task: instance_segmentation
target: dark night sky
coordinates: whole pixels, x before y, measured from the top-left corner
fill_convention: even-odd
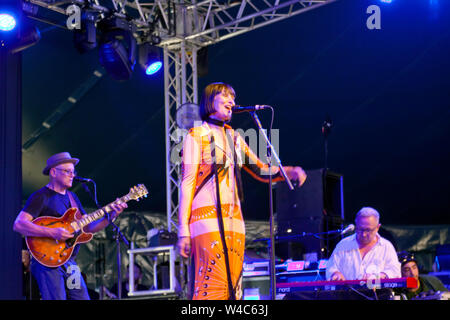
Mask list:
[[[268,104],[275,108],[274,128],[280,129],[280,156],[284,165],[298,164],[307,170],[321,168],[324,162],[322,123],[329,114],[334,124],[329,140],[329,169],[344,175],[344,203],[346,220],[351,221],[362,206],[372,206],[380,210],[383,224],[449,224],[450,202],[450,176],[448,172],[450,136],[450,10],[448,2],[443,0],[393,0],[391,4],[384,4],[377,0],[341,0],[312,11],[222,42],[208,48],[209,74],[199,79],[199,90],[210,82],[219,81],[230,83],[237,91],[236,103],[243,105]],[[126,193],[131,185],[143,183],[150,189],[151,197],[138,204],[130,203],[131,209],[165,212],[165,151],[163,73],[148,79],[136,65],[132,80],[120,83],[106,75],[44,136],[23,156],[23,199],[47,182],[41,172],[47,157],[56,152],[67,151],[81,160],[77,168],[80,175],[93,178],[97,182],[99,201],[105,204]],[[71,32],[40,23],[42,37],[41,42],[23,52],[23,141],[73,92],[97,69],[101,70],[97,49],[82,55],[74,49]],[[244,173],[245,198],[244,215],[247,219],[268,220],[267,186],[253,181]],[[381,7],[381,30],[369,30],[366,26],[366,9],[372,3]],[[255,127],[249,115],[235,115],[232,125],[246,129]],[[81,188],[77,192],[87,208],[94,204]],[[264,127],[269,125],[271,112],[261,111],[259,115]]]

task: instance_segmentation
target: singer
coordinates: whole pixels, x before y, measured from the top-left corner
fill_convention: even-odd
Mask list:
[[[227,124],[232,118],[232,108],[235,104],[235,91],[230,85],[222,83],[212,83],[205,88],[200,104],[200,113],[203,121],[202,125],[191,129],[184,140],[182,158],[182,177],[179,210],[178,249],[181,255],[186,258],[191,257],[192,270],[190,299],[199,300],[238,300],[242,298],[242,274],[245,244],[245,227],[240,204],[243,194],[240,176],[241,167],[255,178],[263,182],[268,182],[271,174],[274,182],[284,180],[277,167],[270,167],[257,158],[241,136]],[[299,167],[285,167],[288,177],[293,180],[299,180],[299,185],[303,184],[306,178],[305,172]]]
[[[52,156],[47,160],[47,164],[42,173],[49,176],[49,183],[31,195],[22,210],[18,215],[14,223],[14,230],[25,236],[50,237],[62,242],[75,236],[63,228],[51,228],[34,224],[30,221],[40,216],[48,216],[61,217],[70,207],[77,207],[82,215],[86,214],[77,196],[68,190],[72,185],[73,180],[76,175],[75,168],[80,159],[73,158],[67,151]],[[78,274],[74,274],[78,267],[75,260],[80,245],[77,244],[71,257],[65,264],[59,267],[46,267],[33,258],[31,262],[31,272],[38,284],[42,300],[90,300],[85,282],[78,269]],[[84,232],[93,233],[100,231],[109,224],[108,219],[103,218],[84,227]],[[127,207],[126,203],[112,204],[114,210],[110,214],[113,219],[117,216]],[[79,279],[73,279],[76,275]],[[76,280],[71,283],[71,279]]]
[[[368,207],[363,207],[357,214],[355,220],[355,234],[349,236],[341,240],[336,246],[327,264],[326,274],[327,280],[347,280],[396,278],[401,277],[400,264],[394,246],[386,239],[381,237],[378,233],[380,227],[378,210]]]

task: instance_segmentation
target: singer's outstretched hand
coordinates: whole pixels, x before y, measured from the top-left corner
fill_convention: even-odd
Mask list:
[[[305,172],[301,167],[297,166],[288,166],[284,167],[286,174],[290,180],[297,181],[299,181],[299,186],[302,186],[306,180],[307,178],[307,176]]]

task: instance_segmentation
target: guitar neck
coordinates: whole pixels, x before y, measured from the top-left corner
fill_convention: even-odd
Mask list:
[[[97,220],[101,219],[104,215],[113,211],[114,211],[112,204],[117,203],[121,203],[130,201],[132,199],[127,195],[126,195],[113,202],[112,202],[98,210],[94,211],[94,212],[84,216],[79,220],[77,221],[79,226],[82,228],[87,225]]]

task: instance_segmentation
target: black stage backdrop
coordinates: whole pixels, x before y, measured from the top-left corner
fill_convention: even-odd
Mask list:
[[[21,236],[12,230],[14,220],[21,207],[22,196],[21,192],[22,188],[21,137],[22,120],[21,103],[21,64],[22,58],[21,53],[14,55],[7,55],[4,50],[0,49],[0,254],[1,258],[0,269],[0,299],[22,299],[22,293]]]

